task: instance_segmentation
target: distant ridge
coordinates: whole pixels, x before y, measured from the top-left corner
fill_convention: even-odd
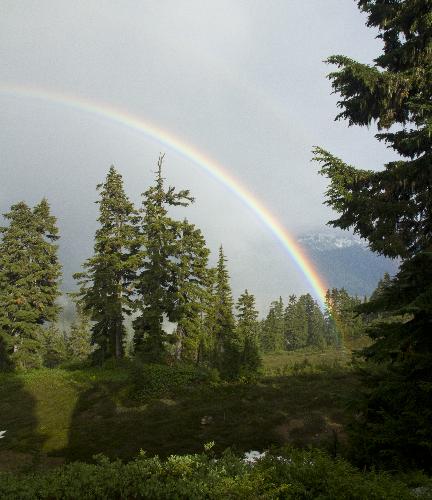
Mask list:
[[[380,279],[386,271],[391,275],[396,274],[399,264],[397,260],[392,260],[376,254],[369,250],[367,242],[347,232],[329,230],[324,232],[311,232],[301,235],[299,242],[305,249],[313,261],[329,287],[344,288],[352,295],[369,296],[375,288]]]

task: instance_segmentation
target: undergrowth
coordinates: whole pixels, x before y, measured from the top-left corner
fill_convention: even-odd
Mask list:
[[[333,460],[319,450],[304,451],[286,449],[274,455],[268,455],[251,464],[227,450],[218,460],[209,452],[194,455],[170,456],[164,460],[142,454],[134,460],[124,464],[120,460],[111,461],[103,456],[95,457],[97,463],[89,464],[77,462],[48,472],[17,475],[0,474],[0,497],[5,500],[14,499],[74,499],[79,498],[84,500],[122,498],[159,499],[241,499],[245,498],[268,499],[349,499],[356,500],[425,498],[431,486],[425,477],[417,476],[415,484],[410,486],[386,474],[360,472],[344,460]]]

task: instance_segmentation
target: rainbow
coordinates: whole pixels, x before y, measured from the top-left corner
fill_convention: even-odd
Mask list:
[[[305,252],[288,231],[262,203],[219,164],[172,134],[128,112],[116,108],[110,104],[102,102],[91,101],[85,98],[57,92],[17,85],[0,85],[0,94],[19,97],[31,98],[61,105],[98,116],[140,132],[160,143],[195,164],[233,192],[263,223],[283,246],[311,286],[313,294],[322,307],[325,303],[325,295],[327,287]]]

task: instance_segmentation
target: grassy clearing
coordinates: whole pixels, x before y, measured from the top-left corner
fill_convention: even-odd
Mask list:
[[[19,375],[4,375],[0,377],[0,430],[7,430],[6,437],[0,442],[0,470],[14,470],[37,465],[48,466],[71,460],[90,460],[94,454],[103,453],[112,458],[128,459],[137,455],[140,449],[162,456],[200,452],[206,442],[215,441],[217,454],[229,446],[243,452],[254,448],[260,450],[289,443],[300,446],[319,445],[332,450],[344,441],[343,427],[346,422],[344,399],[357,385],[355,374],[331,354],[313,357],[309,352],[310,366],[278,376],[268,376],[255,383],[217,384],[195,384],[175,393],[156,398],[137,401],[130,398],[130,372],[127,368],[72,370],[41,370]],[[299,363],[306,353],[295,353],[295,355],[270,355],[265,360],[266,371],[274,372],[282,365]],[[327,365],[315,360],[326,359]]]
[[[267,376],[288,375],[303,373],[317,373],[332,370],[348,369],[351,361],[351,352],[347,350],[334,350],[321,352],[307,349],[304,349],[292,352],[281,352],[269,354],[264,357],[263,364],[264,372]]]
[[[343,348],[335,349],[330,349],[322,351],[314,349],[301,349],[294,351],[283,351],[264,355],[263,364],[264,372],[267,376],[282,375],[288,375],[302,373],[318,373],[330,370],[350,369],[351,365],[353,352],[361,349],[370,344],[370,339],[364,337],[354,340],[346,340]]]

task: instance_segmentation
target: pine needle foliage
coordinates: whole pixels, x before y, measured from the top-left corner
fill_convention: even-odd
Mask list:
[[[178,299],[173,268],[180,253],[178,236],[181,226],[168,213],[169,208],[179,206],[186,206],[194,201],[188,190],[177,191],[173,186],[165,187],[165,180],[162,175],[163,155],[158,160],[156,176],[154,184],[143,193],[143,204],[140,212],[141,218],[141,236],[142,250],[140,254],[139,271],[135,284],[138,297],[136,303],[138,317],[133,321],[135,353],[145,360],[155,362],[166,361],[168,339],[163,327],[164,320],[172,314],[177,315],[174,311],[174,305]],[[189,231],[184,223],[183,230]],[[200,236],[195,232],[195,239]]]
[[[272,302],[268,313],[262,326],[261,339],[261,347],[264,352],[272,352],[284,349],[285,345],[285,337],[284,339],[285,329],[284,306],[282,297],[279,297],[279,299]]]
[[[237,321],[236,330],[241,346],[241,373],[247,376],[256,373],[261,366],[262,362],[259,350],[258,327],[258,312],[255,305],[255,299],[254,295],[249,293],[247,288],[239,298],[236,305],[237,313]]]
[[[84,263],[84,272],[73,275],[81,287],[77,297],[84,311],[89,314],[92,321],[92,342],[96,347],[94,354],[94,361],[99,364],[110,358],[118,359],[124,357],[124,347],[125,333],[124,320],[126,315],[132,312],[133,304],[132,297],[133,293],[132,284],[135,277],[135,273],[139,243],[137,228],[137,214],[133,205],[125,194],[122,177],[112,165],[104,182],[98,185],[97,189],[100,193],[100,199],[96,202],[99,207],[99,227],[95,233],[94,255]]]
[[[68,356],[67,347],[67,341],[64,332],[59,329],[55,324],[50,324],[48,328],[43,328],[41,333],[42,351],[43,366],[50,368],[54,368],[67,360]]]
[[[376,294],[371,301],[358,307],[358,311],[373,314],[381,319],[371,325],[369,334],[374,343],[361,353],[367,362],[364,374],[364,390],[362,398],[357,394],[355,406],[357,418],[352,427],[353,448],[359,463],[394,468],[420,467],[432,471],[432,378],[432,344],[430,335],[432,323],[432,189],[432,0],[359,0],[358,5],[368,16],[368,26],[379,29],[379,37],[383,42],[383,52],[371,67],[340,55],[329,57],[328,62],[339,68],[329,75],[334,91],[340,95],[338,119],[346,119],[350,125],[367,126],[375,121],[380,132],[375,136],[399,155],[401,159],[387,163],[381,170],[362,170],[349,165],[321,148],[315,149],[315,159],[322,164],[321,172],[330,182],[326,201],[340,216],[329,224],[343,229],[351,228],[368,241],[371,249],[381,254],[402,259],[400,270],[396,277]]]
[[[56,300],[60,295],[59,288],[59,281],[61,274],[61,267],[58,261],[57,248],[58,231],[55,217],[51,215],[48,200],[44,199],[32,209],[24,202],[16,203],[4,216],[9,224],[0,228],[2,239],[0,243],[0,369],[18,368],[25,369],[41,366],[43,358],[42,333],[42,326],[48,322],[56,322],[59,310]]]
[[[339,289],[333,288],[327,290],[325,299],[328,312],[327,317],[329,321],[329,327],[328,336],[337,344],[346,340],[351,340],[359,337],[365,334],[366,319],[363,315],[359,314],[357,310],[358,306],[362,304],[362,300],[356,296],[352,296],[343,288]],[[334,325],[334,333],[332,331]]]
[[[329,223],[344,229],[351,228],[362,237],[367,239],[372,250],[391,257],[409,257],[429,248],[432,236],[432,196],[429,188],[432,182],[432,152],[431,148],[432,116],[432,37],[431,0],[406,0],[402,1],[372,0],[362,0],[358,2],[360,9],[368,14],[368,26],[378,28],[384,45],[383,54],[376,58],[373,66],[360,63],[341,55],[330,56],[327,61],[340,69],[329,75],[335,93],[341,96],[338,105],[342,110],[335,119],[346,119],[350,125],[368,126],[374,121],[381,132],[375,136],[404,159],[388,163],[379,171],[363,170],[350,166],[323,149],[316,148],[315,157],[322,165],[321,173],[329,178],[330,186],[327,192],[327,204],[342,215]]]
[[[230,283],[229,275],[226,264],[227,261],[221,244],[219,252],[215,275],[215,284],[213,300],[214,334],[214,341],[213,364],[220,372],[223,377],[228,378],[236,378],[239,373],[241,356],[240,351],[240,343],[237,337],[235,327],[235,320],[233,312],[234,303]]]
[[[200,346],[203,334],[203,328],[202,319],[204,314],[207,289],[208,269],[207,270],[209,252],[204,238],[200,230],[186,220],[177,223],[177,248],[175,258],[172,264],[172,271],[174,290],[174,300],[169,312],[169,319],[178,324],[174,333],[175,359],[189,362],[198,363]]]

